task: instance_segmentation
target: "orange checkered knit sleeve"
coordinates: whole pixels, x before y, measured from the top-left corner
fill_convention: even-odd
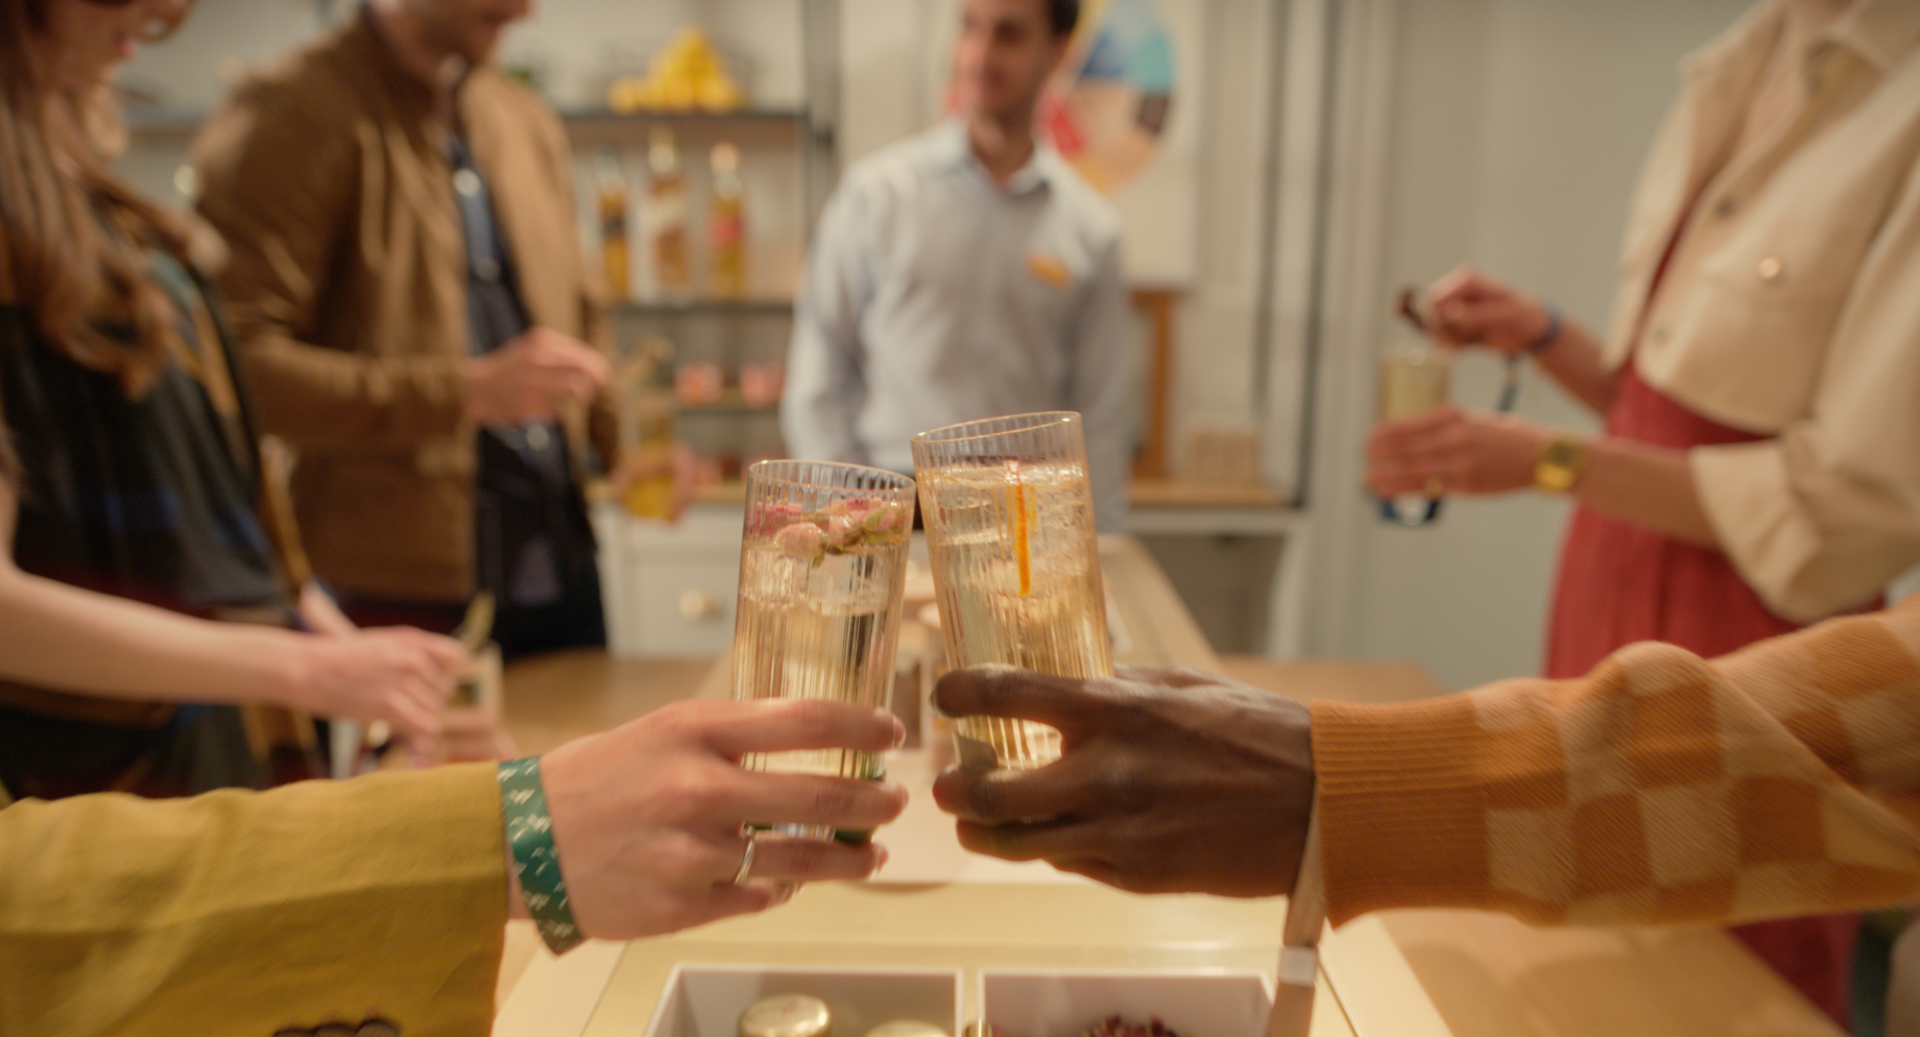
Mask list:
[[[1330,916],[1337,924],[1373,910],[1413,905],[1499,910],[1536,923],[1596,924],[1743,921],[1920,901],[1920,595],[1887,612],[1835,620],[1710,661],[1668,645],[1642,644],[1621,649],[1581,680],[1509,680],[1459,695],[1390,707],[1315,703],[1313,733]]]

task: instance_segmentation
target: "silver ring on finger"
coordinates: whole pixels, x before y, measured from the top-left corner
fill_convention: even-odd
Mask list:
[[[754,859],[758,832],[752,829],[747,829],[744,834],[745,838],[745,849],[739,866],[732,879],[732,884],[737,886],[742,884],[748,880]]]

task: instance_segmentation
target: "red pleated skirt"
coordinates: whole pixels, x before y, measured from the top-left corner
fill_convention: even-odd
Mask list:
[[[1689,544],[1577,507],[1562,546],[1548,642],[1546,676],[1560,678],[1583,676],[1612,651],[1638,641],[1665,641],[1706,657],[1726,654],[1750,643],[1796,630],[1799,626],[1770,612],[1721,551]],[[1844,1028],[1848,1027],[1847,990],[1858,915],[1841,915],[1757,923],[1733,928],[1735,935]],[[1644,382],[1629,362],[1607,421],[1608,435],[1676,449],[1754,441],[1763,437],[1723,426],[1694,413]]]

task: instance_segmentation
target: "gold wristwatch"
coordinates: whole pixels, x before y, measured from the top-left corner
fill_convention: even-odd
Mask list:
[[[1559,430],[1542,447],[1534,472],[1535,486],[1544,493],[1563,494],[1570,492],[1578,482],[1587,464],[1587,452],[1583,439],[1573,431]]]

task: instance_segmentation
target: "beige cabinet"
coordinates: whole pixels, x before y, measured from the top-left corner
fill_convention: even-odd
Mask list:
[[[734,631],[743,511],[738,504],[701,504],[691,507],[677,524],[636,518],[615,504],[597,505],[593,514],[605,606],[609,651],[616,656],[712,656],[728,652]]]

